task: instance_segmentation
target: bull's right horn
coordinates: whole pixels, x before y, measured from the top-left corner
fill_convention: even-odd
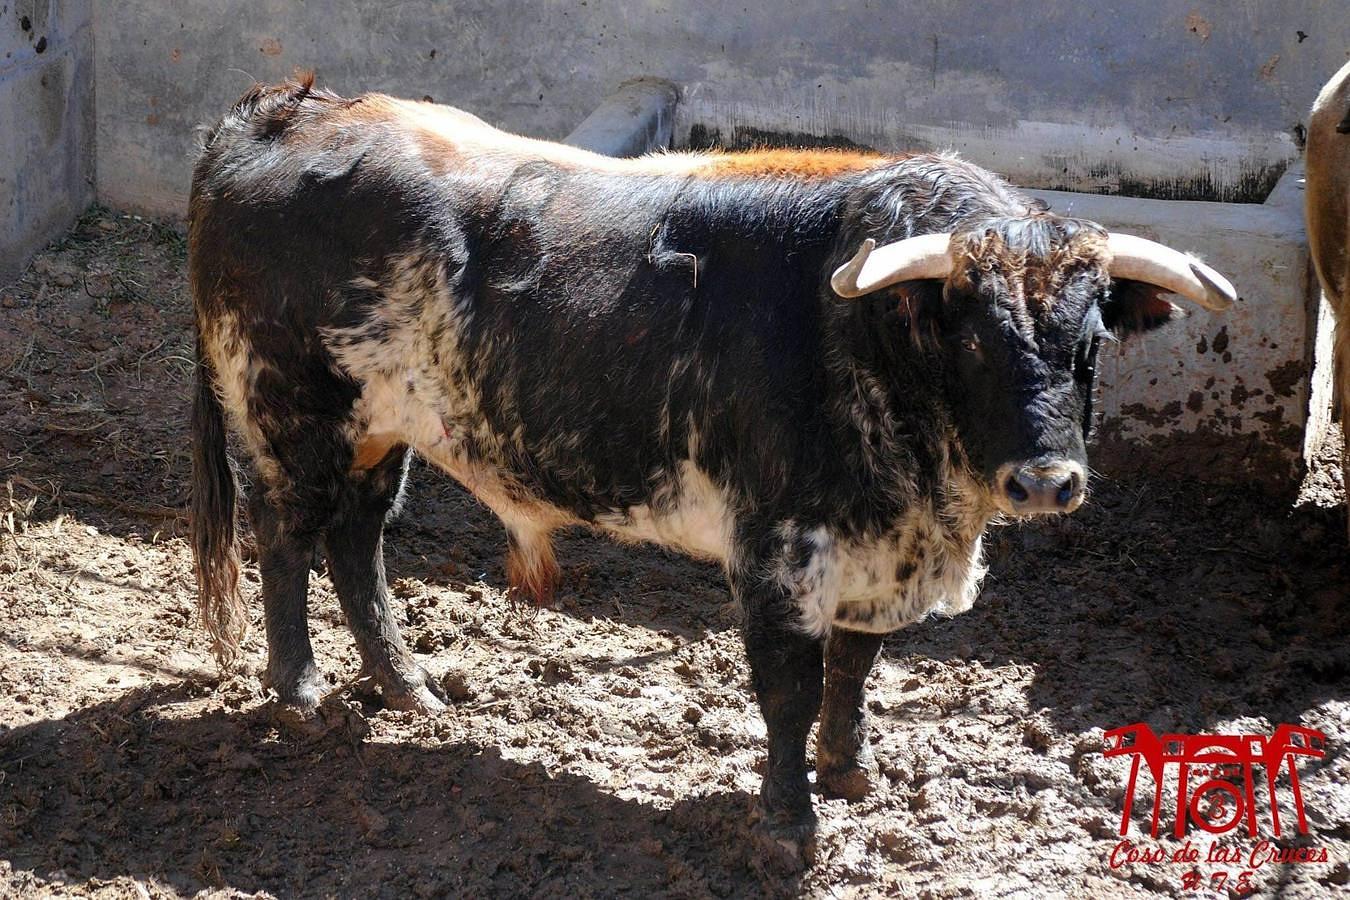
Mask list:
[[[903,281],[927,279],[945,279],[952,271],[953,263],[949,250],[951,236],[948,232],[912,237],[878,247],[872,238],[865,239],[854,257],[835,271],[831,278],[831,287],[839,297],[850,300]]]

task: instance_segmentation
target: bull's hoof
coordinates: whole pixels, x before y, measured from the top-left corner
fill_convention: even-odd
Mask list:
[[[755,848],[754,865],[765,873],[779,876],[797,874],[814,864],[816,852],[816,833],[814,825],[784,826],[771,826],[761,822],[752,829]]]
[[[436,692],[433,687],[434,682],[422,667],[414,666],[412,672],[406,676],[394,676],[378,679],[382,701],[385,707],[392,710],[409,711],[424,714],[437,714],[445,712],[447,708],[445,701]]]
[[[296,673],[275,674],[271,669],[266,670],[261,677],[262,685],[277,694],[278,710],[290,710],[288,714],[293,718],[301,719],[312,718],[330,688],[311,663]]]
[[[817,846],[816,835],[816,819],[814,811],[793,817],[767,811],[761,802],[754,811],[752,833],[756,850],[756,865],[766,871],[778,874],[795,874],[814,864]]]
[[[302,737],[316,737],[326,732],[328,727],[324,719],[319,716],[317,706],[301,706],[277,700],[273,704],[270,713],[272,719],[280,730]]]
[[[877,774],[860,764],[855,765],[817,770],[817,786],[821,794],[832,799],[843,799],[851,803],[858,802],[870,795],[876,787]]]
[[[271,712],[273,721],[279,729],[294,736],[311,740],[333,734],[343,735],[354,741],[361,741],[369,733],[369,725],[356,704],[338,698],[332,694],[317,708],[305,708],[276,701]]]
[[[390,690],[386,689],[382,691],[382,699],[387,709],[416,712],[422,714],[438,714],[446,711],[447,705],[431,691],[427,685],[423,684],[402,689]]]
[[[330,693],[327,699],[316,708],[305,708],[279,702],[274,704],[271,717],[279,729],[300,738],[313,739],[335,735],[361,742],[370,732],[370,724],[360,712],[360,705]]]

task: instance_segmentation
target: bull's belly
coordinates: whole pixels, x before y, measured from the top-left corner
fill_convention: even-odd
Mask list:
[[[698,558],[725,564],[730,554],[734,520],[724,493],[690,460],[681,462],[667,489],[658,491],[649,503],[597,516],[591,524],[620,540],[655,543]]]
[[[724,494],[692,461],[682,461],[654,492],[649,502],[584,517],[532,494],[503,467],[472,461],[463,450],[470,440],[481,446],[495,442],[481,417],[464,414],[462,405],[447,403],[426,404],[412,399],[402,385],[382,378],[366,383],[362,398],[364,433],[356,441],[378,447],[392,442],[405,443],[427,460],[453,477],[499,516],[515,539],[528,544],[543,539],[558,526],[587,524],[623,541],[656,543],[701,559],[725,563],[728,556],[733,518]]]
[[[724,494],[692,461],[684,460],[646,503],[584,517],[534,495],[502,468],[470,459],[463,449],[469,439],[483,445],[486,425],[477,417],[451,414],[440,407],[413,399],[400,383],[389,379],[367,382],[362,400],[364,429],[357,443],[405,443],[430,462],[451,475],[502,520],[527,567],[536,559],[552,564],[551,533],[562,526],[587,524],[623,541],[650,542],[726,566],[733,554],[734,515]],[[835,541],[821,528],[809,535],[815,551],[804,570],[783,574],[783,585],[795,595],[804,631],[823,635],[833,626],[882,634],[907,626],[934,612],[953,614],[970,609],[985,573],[978,536],[969,541],[956,540],[929,515],[917,516],[886,539],[865,545]]]

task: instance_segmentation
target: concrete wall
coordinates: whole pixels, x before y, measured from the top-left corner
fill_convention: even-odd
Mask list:
[[[836,144],[888,150],[951,147],[1028,187],[1126,195],[1135,199],[1049,194],[1056,208],[1199,251],[1237,283],[1244,300],[1223,319],[1199,313],[1181,328],[1123,347],[1103,364],[1103,464],[1110,470],[1162,467],[1203,476],[1223,473],[1289,485],[1325,417],[1310,406],[1309,373],[1317,334],[1301,217],[1289,168],[1299,155],[1303,117],[1321,82],[1350,56],[1350,22],[1344,0],[1137,0],[1114,11],[1101,4],[929,0],[739,5],[702,0],[607,0],[334,2],[103,0],[0,0],[0,269],[61,229],[88,198],[91,43],[97,84],[97,197],[110,206],[170,216],[183,215],[198,126],[214,121],[254,80],[277,81],[298,68],[314,68],[322,85],[347,94],[378,90],[458,105],[512,131],[560,139],[601,104],[618,83],[640,75],[668,79],[681,89],[673,120],[661,119],[656,129],[679,145]]]
[[[99,88],[99,191],[105,203],[162,214],[181,213],[188,181],[193,127],[216,118],[253,80],[276,80],[297,67],[315,67],[323,84],[346,93],[380,90],[460,105],[509,130],[561,138],[624,79],[645,74],[669,79],[684,88],[676,140],[693,132],[732,143],[788,134],[842,138],[874,147],[956,146],[972,158],[1030,186],[1200,199],[1259,200],[1298,152],[1295,131],[1320,83],[1344,61],[1350,44],[1350,17],[1342,0],[1141,0],[1119,5],[934,0],[732,5],[710,0],[546,0],[535,2],[405,0],[400,2],[245,0],[204,3],[124,0],[99,4],[97,59]]]
[[[31,254],[62,231],[93,200],[95,98],[93,76],[93,33],[91,0],[0,0],[0,286],[16,276]]]
[[[1189,319],[1148,335],[1102,349],[1099,367],[1100,424],[1093,462],[1100,470],[1116,474],[1128,472],[1251,482],[1277,494],[1292,494],[1302,473],[1305,447],[1317,447],[1328,424],[1326,398],[1314,405],[1312,380],[1318,331],[1317,294],[1312,281],[1303,214],[1300,161],[1286,174],[1264,204],[1173,201],[1037,191],[1054,209],[1097,221],[1109,228],[1142,236],[1195,253],[1230,278],[1241,294],[1237,304],[1220,314],[1185,305]]]

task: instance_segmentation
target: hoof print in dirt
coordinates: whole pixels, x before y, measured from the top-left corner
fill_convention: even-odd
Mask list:
[[[312,740],[329,736],[340,736],[354,742],[362,741],[369,734],[370,726],[358,703],[331,696],[315,709],[306,709],[274,701],[271,706],[271,717],[278,729],[292,735]]]

